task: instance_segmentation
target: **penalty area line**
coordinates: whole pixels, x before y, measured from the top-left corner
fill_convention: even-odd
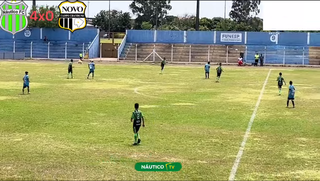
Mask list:
[[[251,130],[255,117],[257,113],[258,108],[260,104],[264,91],[270,75],[272,70],[273,69],[269,69],[269,71],[262,88],[257,102],[254,109],[253,113],[248,124],[248,126],[246,130],[245,134],[237,155],[233,166],[231,172],[230,171],[229,181],[234,181],[235,179],[236,174],[238,167],[240,163],[241,158],[243,154],[245,146]]]

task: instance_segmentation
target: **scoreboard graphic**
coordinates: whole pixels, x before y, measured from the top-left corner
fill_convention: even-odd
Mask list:
[[[60,13],[58,20],[54,18],[54,14],[52,11],[42,12],[33,11],[30,15],[30,21],[57,21],[58,26],[62,29],[68,30],[72,32],[78,30],[83,29],[87,26],[87,22],[85,14],[86,4],[78,0],[69,1],[68,0],[61,2],[58,6]],[[0,8],[1,12],[0,13],[0,27],[5,31],[15,35],[15,34],[24,30],[28,27],[28,16],[27,11],[28,7],[26,3],[22,0],[18,2],[10,2],[6,0],[0,4]]]

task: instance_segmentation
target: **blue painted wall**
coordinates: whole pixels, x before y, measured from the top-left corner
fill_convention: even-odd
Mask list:
[[[92,28],[84,28],[86,29],[79,30],[72,33],[71,34],[71,40],[76,41],[85,42],[92,41],[96,36],[99,31],[98,29]]]
[[[14,49],[17,52],[25,52],[27,57],[31,57],[31,48],[32,48],[32,58],[48,58],[48,42],[44,42],[43,40],[46,35],[49,40],[50,44],[49,58],[65,58],[65,52],[67,47],[67,58],[79,58],[79,53],[83,51],[83,44],[86,52],[90,52],[90,58],[95,58],[99,57],[99,38],[95,39],[99,32],[96,28],[88,27],[81,30],[76,31],[72,33],[66,30],[61,29],[45,28],[34,28],[30,29],[31,35],[27,36],[25,35],[26,31],[23,31],[16,34],[14,36],[10,33],[0,30],[0,52],[13,52]],[[90,43],[92,46],[88,50]],[[64,43],[68,42],[66,47]],[[33,42],[32,47],[31,47],[31,42]]]
[[[214,42],[214,32],[210,31],[203,31],[201,34],[195,31],[187,31],[186,34],[186,43],[191,44],[213,44]]]
[[[263,32],[248,32],[247,39],[247,44],[250,45],[276,45],[276,37],[271,34]]]
[[[45,28],[47,29],[42,29],[42,40],[45,36],[51,41],[59,41],[68,40],[69,31],[68,30],[58,29],[49,29]],[[39,36],[40,38],[40,35]]]
[[[130,30],[129,32],[128,30],[127,38],[127,42],[142,43],[153,43],[154,41],[154,32],[156,31],[144,30]]]
[[[174,43],[184,43],[184,31],[157,31],[156,42],[159,43],[165,43],[169,42]]]
[[[320,46],[320,33],[310,33],[310,36],[308,38],[308,33],[290,32],[273,33],[265,32],[242,32],[204,31],[172,31],[156,30],[158,31],[150,30],[128,30],[126,42],[129,43],[162,43],[175,44],[179,43],[192,44],[205,44],[240,45],[261,45],[270,46],[274,45],[293,46]]]
[[[310,33],[310,45],[315,46],[320,46],[320,33]]]
[[[56,41],[69,41],[69,31],[67,30],[62,29],[58,28],[34,28],[30,29],[31,34],[29,38],[25,36],[25,31],[24,31],[18,33],[13,36],[12,34],[7,32],[0,29],[0,40],[2,39],[6,39],[25,40],[27,41],[32,40],[36,40],[43,39],[46,35],[49,40]],[[94,41],[93,40],[97,34],[98,30],[96,28],[88,27],[81,30],[76,31],[72,33],[70,31],[70,40],[73,41],[82,42],[84,42],[82,43]],[[42,35],[41,33],[42,30]]]
[[[29,41],[27,40],[35,40],[40,39],[40,29],[38,28],[35,29],[30,29],[31,34],[30,37],[26,37],[25,35],[25,31],[20,32],[16,34],[15,33],[14,39],[18,39],[21,40],[21,39]],[[5,33],[10,35],[10,36],[12,35],[6,32]],[[0,33],[1,35],[1,30]]]

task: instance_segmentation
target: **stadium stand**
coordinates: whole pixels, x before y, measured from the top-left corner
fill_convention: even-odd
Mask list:
[[[12,34],[6,32],[0,29],[0,52],[25,52],[25,58],[34,58],[65,59],[78,58],[80,53],[84,54],[89,53],[89,58],[95,58],[99,57],[99,48],[96,47],[100,45],[99,32],[96,28],[84,28],[86,29],[76,31],[72,33],[66,30],[58,29],[46,28],[34,28],[15,34],[13,37]],[[44,37],[47,37],[47,41],[44,40]],[[94,51],[90,51],[91,48]]]
[[[208,61],[208,54],[210,61],[214,62],[231,63],[237,63],[237,59],[242,51],[244,58],[247,63],[254,63],[254,55],[256,52],[263,55],[265,64],[281,64],[304,65],[320,65],[320,38],[319,33],[305,33],[283,32],[279,33],[275,32],[235,32],[195,31],[191,32],[187,31],[133,30],[128,30],[125,39],[121,45],[122,49],[120,49],[119,56],[119,60],[135,61],[153,61],[153,56],[146,58],[153,50],[162,57],[166,57],[168,61],[172,61],[177,62],[204,62]],[[159,57],[155,56],[155,61],[160,61]]]

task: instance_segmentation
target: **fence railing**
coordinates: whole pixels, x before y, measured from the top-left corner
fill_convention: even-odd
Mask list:
[[[84,43],[62,42],[46,42],[48,43],[40,42],[36,42],[24,43],[13,41],[13,42],[12,46],[6,43],[7,48],[1,48],[0,46],[0,51],[5,52],[25,52],[26,58],[35,58],[56,59],[62,59],[79,58],[80,53],[84,54],[84,52],[88,51],[88,45]]]
[[[187,45],[179,44],[181,45],[163,44],[131,44],[128,48],[126,60],[143,61],[155,61],[162,60],[165,56],[167,61],[176,62],[205,62],[209,61],[212,62],[233,63],[237,63],[239,57],[242,55],[245,63],[250,64],[255,62],[255,54],[257,53],[263,56],[263,60],[264,64],[288,64],[309,65],[309,47],[289,46],[227,46],[205,45]]]
[[[121,54],[123,51],[126,44],[127,35],[127,31],[126,30],[126,34],[122,40],[122,41],[119,47],[118,46],[117,59],[119,61]]]
[[[97,29],[97,34],[94,39],[90,44],[87,49],[87,50],[84,54],[88,52],[89,55],[87,56],[90,58],[96,58],[98,57],[100,52],[99,49],[100,42],[99,35],[99,29]]]

